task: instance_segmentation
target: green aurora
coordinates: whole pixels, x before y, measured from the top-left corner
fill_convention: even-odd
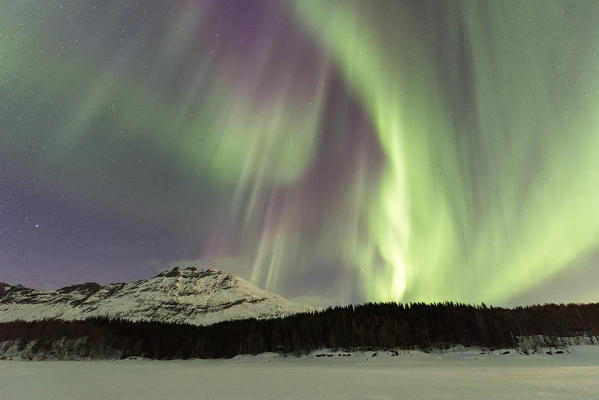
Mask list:
[[[362,269],[364,285],[369,297],[377,300],[402,299],[437,301],[448,299],[501,302],[560,271],[597,246],[599,235],[599,124],[596,108],[599,104],[599,24],[595,24],[599,9],[597,2],[542,1],[510,2],[461,1],[431,3],[418,19],[405,13],[406,2],[385,3],[386,7],[374,8],[367,4],[329,4],[322,2],[297,2],[296,14],[315,39],[320,37],[373,120],[387,160],[376,199],[362,210],[370,235],[352,245],[346,258]]]
[[[202,238],[202,245],[183,255],[164,255],[163,262],[186,258],[227,266],[267,289],[291,296],[318,296],[341,301],[454,301],[504,304],[568,271],[581,268],[599,249],[599,3],[595,1],[339,1],[303,0],[289,3],[257,2],[253,6],[196,1],[110,5],[99,11],[86,2],[4,2],[1,15],[0,90],[8,94],[0,108],[3,123],[0,156],[11,163],[13,176],[21,163],[29,180],[47,170],[48,178],[37,186],[50,198],[65,192],[69,202],[85,209],[91,197],[99,200],[102,215],[175,231],[184,226]],[[43,152],[32,155],[27,146],[42,143]],[[131,26],[125,35],[111,24]],[[154,160],[139,167],[139,156]],[[78,21],[63,26],[69,14]],[[115,159],[125,168],[112,170]]]

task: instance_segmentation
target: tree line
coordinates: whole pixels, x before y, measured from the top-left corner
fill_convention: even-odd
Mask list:
[[[87,338],[85,346],[79,350],[81,357],[92,357],[106,349],[118,352],[122,358],[136,356],[157,359],[228,358],[240,354],[256,354],[264,352],[275,352],[299,355],[321,348],[346,350],[399,349],[417,349],[446,348],[453,345],[478,346],[489,349],[517,347],[521,337],[539,336],[542,346],[557,346],[561,337],[599,336],[599,304],[538,305],[508,309],[483,305],[475,306],[448,302],[435,304],[422,304],[375,303],[334,307],[322,311],[302,313],[282,318],[264,320],[248,319],[223,322],[208,326],[201,326],[153,321],[131,321],[97,317],[84,320],[68,321],[53,319],[29,322],[19,321],[0,323],[0,341],[18,340],[21,347],[32,345],[32,351],[42,354],[63,338]]]

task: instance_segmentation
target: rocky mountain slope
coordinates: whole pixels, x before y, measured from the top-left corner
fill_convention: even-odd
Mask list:
[[[181,269],[176,267],[152,278],[131,283],[115,283],[102,286],[96,283],[88,283],[66,287],[56,290],[39,290],[0,283],[0,322],[19,320],[27,321],[54,318],[68,320],[83,319],[95,316],[105,316],[133,320],[151,320],[206,325],[226,320],[249,318],[265,319],[284,316],[299,312],[308,311],[309,307],[291,302],[279,296],[263,290],[237,276],[214,269],[200,270],[193,267]]]

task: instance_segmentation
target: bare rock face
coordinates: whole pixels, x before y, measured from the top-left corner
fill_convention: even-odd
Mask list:
[[[96,283],[87,283],[65,287],[57,290],[38,290],[26,288],[20,285],[12,286],[0,282],[0,322],[19,320],[31,321],[52,318],[75,320],[98,316],[127,319],[132,321],[147,320],[205,325],[227,320],[251,318],[263,319],[280,317],[311,310],[308,306],[293,303],[279,296],[261,289],[237,276],[214,269],[201,270],[194,267],[182,268],[175,267],[152,278],[131,283],[115,283],[102,286]]]

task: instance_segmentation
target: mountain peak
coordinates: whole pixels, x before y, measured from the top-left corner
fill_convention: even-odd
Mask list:
[[[172,269],[164,271],[155,276],[156,278],[161,277],[176,277],[195,278],[199,278],[210,275],[219,274],[224,274],[224,272],[211,267],[204,269],[199,268],[195,266],[191,266],[183,268],[175,265]]]

